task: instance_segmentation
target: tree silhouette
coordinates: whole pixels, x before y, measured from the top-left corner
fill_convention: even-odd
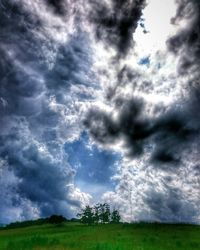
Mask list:
[[[96,204],[94,207],[94,223],[98,224],[100,219],[99,217],[100,211],[99,210],[100,204]]]
[[[105,223],[109,223],[110,221],[111,211],[110,213],[110,208],[109,204],[105,203],[104,206],[105,209],[104,210],[103,222]]]
[[[52,216],[48,218],[48,222],[52,224],[58,224],[64,222],[68,221],[67,220],[66,218],[60,215],[52,215]]]
[[[88,205],[88,206],[85,207],[85,209],[82,209],[82,213],[76,215],[79,217],[80,217],[80,219],[82,223],[90,225],[90,224],[94,223],[94,217],[93,208]]]
[[[121,218],[119,213],[118,210],[114,209],[111,213],[110,206],[110,205],[106,203],[102,203],[104,204],[97,204],[93,207],[90,207],[89,205],[84,208],[80,214],[77,214],[77,216],[81,218],[80,219],[81,222],[89,225],[95,223],[95,224],[102,223],[119,223]]]
[[[119,223],[121,218],[119,213],[118,210],[114,209],[111,214],[111,222],[114,223]]]
[[[103,223],[104,221],[105,205],[103,204],[99,204],[99,223]]]

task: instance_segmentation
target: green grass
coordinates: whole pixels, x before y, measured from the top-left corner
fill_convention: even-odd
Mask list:
[[[114,225],[110,224],[104,225],[98,225],[88,226],[77,223],[72,223],[68,222],[60,225],[49,225],[35,226],[12,229],[0,229],[0,249],[3,250],[77,250],[200,250],[200,226],[184,225],[145,224],[122,224]]]

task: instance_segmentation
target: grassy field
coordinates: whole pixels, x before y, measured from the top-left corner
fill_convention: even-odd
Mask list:
[[[51,225],[33,226],[24,228],[10,229],[0,229],[0,249],[3,250],[69,250],[200,250],[200,226],[184,225],[174,225],[152,224],[125,224],[111,225],[113,224],[88,226],[75,223],[68,222],[60,225]]]

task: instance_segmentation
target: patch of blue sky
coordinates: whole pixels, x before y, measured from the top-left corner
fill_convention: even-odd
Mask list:
[[[149,56],[141,58],[138,62],[139,65],[143,65],[149,67],[150,65],[150,57]]]
[[[68,155],[68,161],[71,166],[76,170],[75,184],[79,184],[83,187],[85,183],[85,187],[91,187],[88,189],[96,189],[98,193],[106,188],[110,190],[114,188],[115,184],[111,178],[116,172],[116,166],[118,162],[119,162],[121,158],[119,154],[113,153],[109,151],[99,149],[97,146],[93,145],[92,147],[88,147],[88,141],[89,139],[87,133],[83,132],[79,140],[69,143],[65,144],[65,149]],[[82,191],[87,191],[86,189]]]

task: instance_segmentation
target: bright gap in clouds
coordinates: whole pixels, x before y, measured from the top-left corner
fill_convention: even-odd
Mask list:
[[[75,185],[83,191],[92,195],[92,201],[97,202],[100,198],[102,194],[109,190],[113,190],[116,183],[112,179],[112,177],[116,171],[118,162],[120,162],[120,155],[104,150],[99,149],[96,145],[90,145],[89,139],[87,133],[82,133],[79,139],[74,141],[70,143],[65,143],[65,149],[68,154],[68,162],[76,172],[75,181]]]
[[[136,43],[135,50],[139,58],[144,58],[156,52],[156,51],[165,49],[165,43],[168,37],[175,32],[174,27],[171,23],[171,18],[175,15],[177,6],[174,0],[149,0],[146,7],[143,11],[143,15],[138,24],[139,24],[134,35],[134,40]]]
[[[180,25],[175,25],[171,22],[176,15],[178,6],[175,0],[149,0],[142,12],[142,16],[138,22],[138,27],[133,35],[133,39],[135,43],[133,55],[130,60],[129,63],[135,64],[135,68],[142,72],[143,76],[145,75],[148,80],[152,82],[152,89],[147,93],[139,90],[137,94],[143,97],[147,101],[155,103],[164,103],[167,105],[174,102],[174,100],[180,97],[182,90],[179,85],[175,84],[177,62],[177,58],[173,55],[169,53],[166,44],[167,40],[178,32]]]

